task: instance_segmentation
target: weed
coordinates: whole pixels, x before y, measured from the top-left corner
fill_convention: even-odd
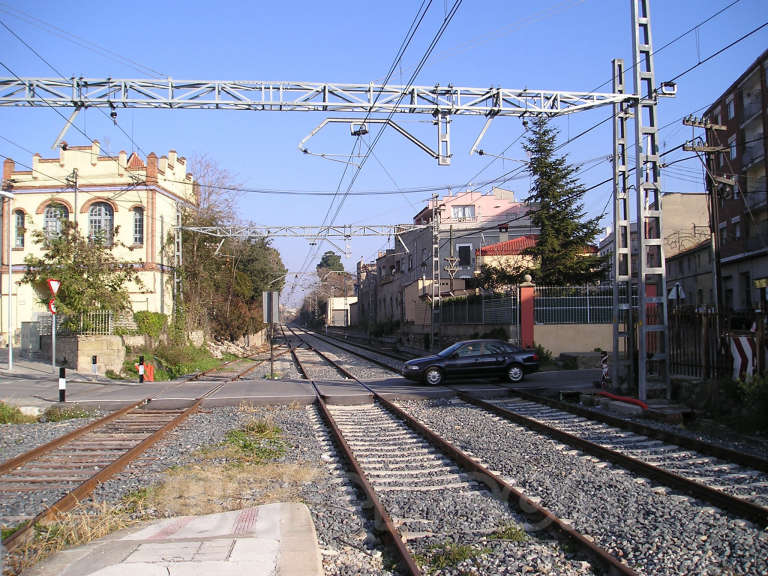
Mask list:
[[[254,418],[244,425],[242,429],[229,430],[225,437],[225,444],[235,448],[240,452],[239,456],[247,460],[262,462],[277,459],[285,453],[285,445],[281,439],[281,430],[270,421]]]
[[[0,424],[16,424],[31,423],[36,421],[36,418],[32,416],[28,416],[22,413],[18,407],[7,404],[3,402],[0,402]]]
[[[490,552],[489,548],[478,548],[468,545],[449,543],[441,545],[436,545],[430,548],[427,553],[417,555],[416,558],[419,563],[425,565],[431,570],[436,570],[453,567],[462,562]]]
[[[105,373],[105,377],[115,380],[122,380],[124,379],[122,375],[118,373],[111,369],[107,369]]]
[[[60,516],[56,522],[35,526],[33,537],[23,543],[6,558],[6,566],[4,574],[17,575],[31,566],[52,554],[68,546],[81,545],[128,526],[133,523],[123,507],[109,505],[105,503],[95,503],[88,505],[80,505],[68,513]]]
[[[0,540],[4,540],[6,539],[25,526],[26,524],[22,523],[12,527],[8,527],[0,529]]]
[[[524,529],[519,525],[510,523],[510,524],[501,527],[489,536],[489,539],[510,541],[515,542],[522,542],[527,540],[528,536]]]
[[[75,405],[60,406],[57,405],[47,408],[41,417],[39,421],[48,422],[58,422],[72,419],[87,418],[94,416],[94,411],[90,409]]]

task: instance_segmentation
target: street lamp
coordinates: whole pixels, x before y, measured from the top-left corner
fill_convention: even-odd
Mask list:
[[[10,182],[3,182],[3,188],[0,192],[0,197],[4,197],[4,202],[7,201],[8,226],[7,235],[7,250],[8,272],[8,304],[7,308],[8,312],[7,317],[8,347],[8,370],[13,371],[13,345],[12,322],[12,246],[12,203],[14,195],[6,189],[10,187]]]

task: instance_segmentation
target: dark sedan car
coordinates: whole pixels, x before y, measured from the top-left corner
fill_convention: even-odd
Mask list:
[[[432,356],[413,359],[406,362],[403,368],[403,374],[407,379],[423,381],[431,385],[439,385],[447,378],[456,377],[460,378],[491,377],[501,377],[513,383],[520,382],[525,374],[538,370],[538,357],[533,350],[525,350],[501,340],[469,340],[458,342]]]

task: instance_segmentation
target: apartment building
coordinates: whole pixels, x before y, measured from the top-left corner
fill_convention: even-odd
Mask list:
[[[768,49],[738,77],[708,109],[705,117],[710,123],[724,128],[707,130],[707,145],[725,149],[710,155],[709,164],[713,178],[707,179],[708,190],[716,195],[718,217],[717,222],[721,269],[720,288],[724,310],[745,311],[754,307],[758,298],[758,291],[754,286],[754,280],[768,277],[768,193],[766,183],[766,152],[768,148]]]
[[[174,262],[173,242],[168,243],[177,221],[177,213],[181,204],[194,202],[194,179],[187,171],[186,160],[172,150],[162,158],[151,152],[144,160],[136,153],[121,152],[116,156],[102,156],[98,140],[89,146],[69,146],[62,144],[57,158],[44,158],[37,154],[28,162],[30,170],[7,158],[3,165],[3,189],[13,194],[13,200],[3,202],[1,237],[3,305],[0,312],[0,323],[6,339],[9,253],[8,246],[9,231],[11,239],[10,253],[13,279],[10,287],[13,324],[17,333],[22,322],[35,320],[47,312],[30,286],[18,284],[25,271],[24,259],[29,254],[41,256],[41,248],[33,242],[32,231],[37,230],[56,233],[64,219],[75,222],[82,233],[90,237],[97,236],[115,245],[115,257],[138,267],[141,284],[129,286],[131,304],[134,311],[145,310],[170,314],[173,308],[172,278]]]

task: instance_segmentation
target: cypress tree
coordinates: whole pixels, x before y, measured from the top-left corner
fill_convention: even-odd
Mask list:
[[[590,252],[600,231],[599,217],[587,219],[582,202],[586,190],[577,177],[577,167],[568,164],[565,156],[556,156],[556,142],[558,131],[550,126],[546,117],[537,117],[532,124],[531,132],[523,146],[530,156],[528,169],[532,177],[531,195],[525,201],[532,206],[532,223],[540,230],[537,244],[524,252],[537,258],[538,268],[530,272],[538,284],[559,286],[583,284],[597,280],[602,276],[601,266],[604,259]]]

